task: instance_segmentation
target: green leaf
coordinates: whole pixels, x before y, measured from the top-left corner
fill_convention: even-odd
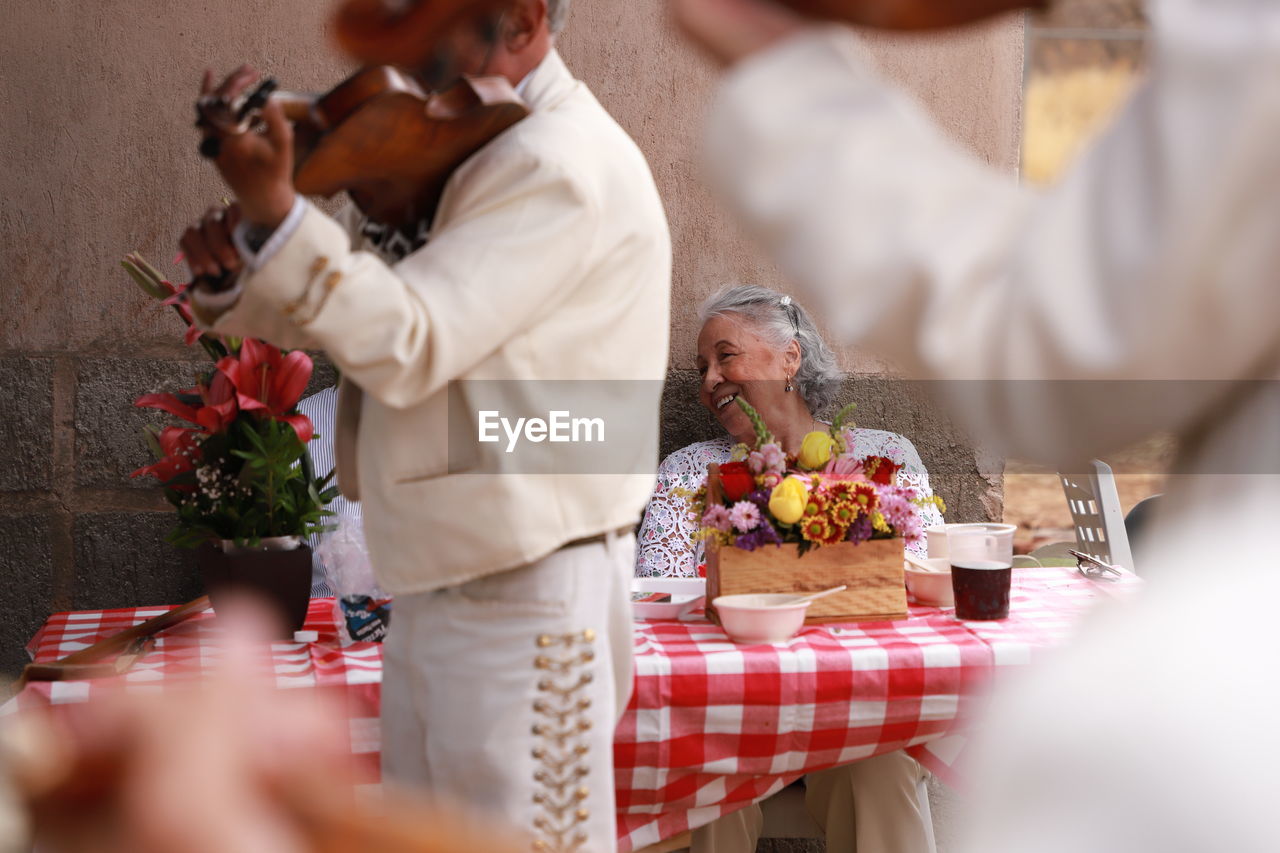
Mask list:
[[[849,419],[857,407],[857,403],[850,403],[839,410],[831,424],[830,434],[837,445],[838,454],[844,454],[849,450],[844,439],[844,429],[853,427],[853,423]]]
[[[194,486],[198,484],[198,479],[194,470],[180,473],[171,478],[165,485],[166,487],[179,486]]]
[[[175,528],[167,535],[166,540],[177,547],[188,549],[197,548],[211,537],[205,531],[180,527]]]
[[[143,429],[144,437],[155,459],[158,460],[164,458],[165,454],[158,440],[158,429],[154,426],[148,426]]]
[[[774,442],[774,437],[757,411],[753,406],[740,396],[734,399],[740,408],[752,422],[756,436],[756,449]]]
[[[147,262],[145,258],[138,253],[133,253],[131,257],[133,261],[143,273],[157,283],[163,282],[165,278],[159,271]]]
[[[140,288],[153,299],[164,300],[170,295],[168,290],[159,283],[159,278],[153,278],[146,273],[143,267],[150,268],[140,257],[134,256],[133,260],[127,258],[120,261],[121,265]]]

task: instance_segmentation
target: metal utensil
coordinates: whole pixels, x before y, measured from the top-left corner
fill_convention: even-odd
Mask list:
[[[1115,581],[1123,577],[1124,573],[1120,568],[1107,563],[1095,557],[1073,549],[1067,550],[1077,561],[1077,569],[1085,577],[1092,580]]]

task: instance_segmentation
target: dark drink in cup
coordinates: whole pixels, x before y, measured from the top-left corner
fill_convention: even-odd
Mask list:
[[[1012,567],[1010,563],[987,560],[952,560],[952,580],[955,602],[955,617],[961,620],[998,620],[1008,617]]]

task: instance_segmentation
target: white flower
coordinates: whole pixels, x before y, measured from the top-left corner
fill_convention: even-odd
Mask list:
[[[744,533],[750,532],[759,526],[761,519],[760,509],[752,501],[738,501],[729,512],[731,522],[736,529]]]

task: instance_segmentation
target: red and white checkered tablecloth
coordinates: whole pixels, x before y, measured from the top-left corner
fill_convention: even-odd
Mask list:
[[[997,623],[957,622],[948,610],[913,606],[907,619],[890,623],[809,627],[787,644],[749,646],[732,644],[719,628],[701,619],[636,623],[636,692],[616,734],[615,747],[619,847],[624,853],[675,835],[768,796],[808,772],[907,747],[933,772],[954,783],[967,721],[979,713],[996,668],[1026,665],[1037,651],[1068,640],[1083,611],[1098,599],[1131,591],[1139,582],[1130,576],[1118,584],[1094,583],[1067,569],[1016,569],[1010,618]],[[381,647],[375,644],[339,645],[331,599],[313,599],[305,629],[319,632],[317,643],[274,643],[269,664],[281,688],[307,687],[339,691],[348,710],[352,751],[364,784],[378,782]],[[143,690],[162,690],[164,683],[198,676],[218,654],[216,622],[208,612],[159,637],[156,648],[123,677],[99,681],[32,683],[4,709],[86,701],[108,681]],[[55,614],[28,645],[37,662],[53,661],[169,608],[154,608]]]
[[[337,698],[345,709],[357,782],[366,786],[380,782],[380,743],[379,714],[381,683],[381,647],[373,642],[340,646],[331,598],[312,599],[304,629],[319,634],[316,643],[274,642],[260,664],[280,688],[309,688],[322,690]],[[219,630],[213,611],[206,611],[157,636],[154,647],[123,676],[86,681],[31,682],[0,711],[8,714],[23,708],[90,701],[95,692],[121,687],[131,691],[156,691],[201,677],[220,657]],[[26,647],[36,663],[54,662],[97,641],[175,608],[157,607],[57,613],[50,617]]]
[[[718,627],[704,621],[638,623],[636,637],[636,693],[614,739],[620,851],[637,849],[696,827],[776,792],[806,773],[905,748],[945,781],[957,784],[967,721],[979,716],[995,669],[1029,663],[1035,652],[1067,641],[1084,611],[1099,599],[1127,595],[1141,583],[1132,574],[1115,583],[1092,582],[1067,568],[1015,569],[1010,617],[998,622],[957,622],[951,610],[913,605],[906,621],[809,627],[786,645],[743,646],[732,644]]]

